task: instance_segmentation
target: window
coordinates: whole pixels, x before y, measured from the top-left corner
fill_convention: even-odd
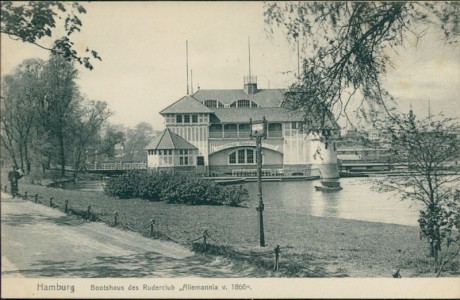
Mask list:
[[[170,149],[166,150],[160,150],[158,151],[159,155],[159,158],[158,162],[159,166],[172,166],[173,164],[173,159],[172,155],[173,151]]]
[[[197,165],[202,166],[204,165],[204,157],[202,156],[198,156],[197,159]]]
[[[203,104],[209,108],[223,108],[224,106],[220,101],[214,100],[207,100],[203,101]]]
[[[238,150],[238,163],[240,164],[244,164],[246,160],[246,151],[245,149],[242,149]]]
[[[179,150],[179,164],[182,166],[191,165],[193,164],[191,155],[192,153],[192,151],[187,149],[183,149]]]
[[[232,152],[229,156],[229,164],[236,164],[236,152]]]
[[[198,115],[192,115],[192,123],[198,123]]]
[[[255,162],[254,155],[255,157],[255,150],[251,149],[247,149],[243,148],[244,149],[239,149],[229,154],[229,164],[254,164]]]
[[[209,137],[212,138],[222,138],[222,125],[218,124],[211,124],[209,128]]]
[[[247,163],[249,164],[253,164],[255,162],[254,159],[254,151],[247,151]]]
[[[250,107],[251,105],[251,101],[249,100],[238,100],[237,105],[239,107]]]
[[[237,138],[237,125],[235,124],[225,124],[224,127],[224,138]]]
[[[182,115],[176,115],[176,123],[182,123]]]
[[[239,138],[249,138],[250,136],[250,124],[239,124],[238,126],[239,134]]]
[[[268,137],[282,137],[282,124],[280,123],[272,123],[268,124]]]
[[[247,108],[255,108],[259,106],[254,102],[250,100],[244,99],[240,99],[242,100],[238,100],[230,104],[230,107]]]
[[[184,123],[190,123],[190,115],[184,115],[184,120],[183,118]]]

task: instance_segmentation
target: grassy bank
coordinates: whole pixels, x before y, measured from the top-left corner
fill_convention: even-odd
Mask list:
[[[322,218],[278,210],[265,210],[264,214],[266,247],[259,247],[259,234],[257,212],[252,208],[220,206],[192,206],[171,204],[134,199],[118,199],[109,197],[99,193],[64,190],[20,183],[20,193],[28,192],[29,199],[38,192],[43,203],[48,206],[50,196],[54,198],[54,203],[62,210],[67,199],[69,208],[83,213],[90,204],[94,213],[109,224],[113,224],[113,213],[118,210],[118,227],[136,231],[146,236],[150,235],[150,220],[155,219],[155,236],[189,245],[199,252],[201,245],[191,242],[202,236],[204,230],[208,230],[210,236],[207,252],[224,255],[239,260],[245,260],[270,270],[273,266],[273,248],[277,245],[281,246],[280,271],[274,276],[337,277],[391,277],[393,270],[400,267],[402,277],[433,276],[429,271],[429,261],[426,241],[420,241],[417,227],[330,218]]]

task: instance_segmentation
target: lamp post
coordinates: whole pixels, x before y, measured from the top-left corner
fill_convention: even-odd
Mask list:
[[[258,192],[259,204],[257,208],[256,208],[259,213],[259,218],[260,240],[260,246],[263,247],[265,246],[264,230],[263,220],[263,216],[264,206],[262,194],[262,179],[261,181],[262,173],[262,157],[261,148],[262,138],[266,138],[267,130],[266,121],[264,116],[262,121],[255,121],[253,122],[250,118],[250,123],[251,131],[250,136],[256,138],[256,146],[257,152],[256,150],[257,170],[257,178]]]

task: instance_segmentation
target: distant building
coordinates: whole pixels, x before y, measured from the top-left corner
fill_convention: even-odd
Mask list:
[[[250,120],[261,120],[265,117],[268,124],[267,138],[262,141],[262,150],[264,174],[309,175],[312,168],[320,168],[324,176],[337,177],[336,140],[339,136],[339,127],[335,121],[329,121],[328,139],[327,143],[322,132],[312,132],[305,126],[302,114],[293,112],[283,107],[286,91],[279,89],[258,89],[256,76],[245,76],[243,89],[217,90],[207,90],[201,89],[191,95],[186,95],[160,112],[165,119],[166,130],[147,147],[149,168],[172,168],[188,170],[193,169],[204,172],[211,176],[234,175],[244,176],[256,170],[256,152],[255,141],[250,139]]]

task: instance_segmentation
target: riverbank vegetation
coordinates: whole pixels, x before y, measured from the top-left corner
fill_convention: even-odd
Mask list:
[[[153,201],[165,201],[169,203],[200,205],[221,205],[240,206],[243,202],[248,200],[248,193],[247,189],[240,186],[222,186],[212,181],[201,178],[192,174],[186,174],[157,171],[159,172],[132,171],[116,177],[112,177],[108,179],[104,190],[107,195],[117,197],[124,199],[138,198]]]
[[[459,141],[456,134],[460,130],[457,120],[431,116],[419,119],[411,111],[406,115],[394,116],[394,123],[386,130],[391,138],[391,146],[388,151],[391,155],[406,163],[411,173],[397,179],[390,177],[377,181],[380,191],[386,192],[390,191],[397,192],[403,199],[416,202],[422,205],[419,217],[420,233],[420,238],[426,240],[429,245],[429,254],[433,259],[433,272],[438,275],[442,273],[444,266],[450,261],[458,258],[460,251],[460,236],[458,232],[460,221],[460,192],[458,184],[460,180],[460,170],[456,164],[459,157]]]
[[[265,227],[266,247],[259,247],[257,211],[242,207],[218,206],[197,206],[169,204],[164,201],[154,202],[134,198],[129,200],[110,197],[100,192],[86,192],[49,188],[42,186],[22,184],[20,188],[21,193],[28,192],[29,200],[33,200],[32,196],[38,193],[43,204],[48,205],[49,198],[53,197],[53,205],[62,210],[67,199],[69,208],[78,212],[84,212],[90,204],[92,212],[97,215],[99,220],[106,222],[110,226],[114,226],[114,213],[117,212],[117,227],[138,232],[146,237],[150,237],[150,223],[154,219],[154,237],[174,241],[191,247],[199,252],[202,239],[195,240],[203,236],[204,230],[208,230],[208,253],[223,255],[238,261],[244,261],[269,271],[269,276],[302,277],[391,277],[395,269],[400,269],[401,277],[432,277],[426,244],[418,238],[419,231],[417,227],[350,220],[307,216],[301,213],[278,210],[265,210]],[[279,271],[272,273],[274,256],[273,248],[279,244],[281,249]],[[458,275],[458,261],[453,261],[444,268],[444,275]]]

